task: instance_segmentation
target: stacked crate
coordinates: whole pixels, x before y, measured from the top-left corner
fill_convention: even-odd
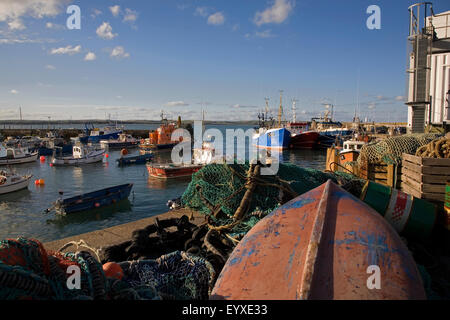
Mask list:
[[[424,158],[407,154],[402,154],[402,173],[401,177],[402,185],[402,191],[410,194],[418,198],[431,200],[443,203],[445,198],[445,190],[447,181],[450,181],[450,159]]]
[[[366,162],[360,166],[359,171],[359,177],[364,179],[373,181],[393,188],[400,188],[401,184],[401,179],[402,167],[391,164],[382,163],[374,164]]]

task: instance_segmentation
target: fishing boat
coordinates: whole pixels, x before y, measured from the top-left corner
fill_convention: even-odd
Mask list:
[[[20,164],[32,162],[36,161],[38,157],[38,152],[32,152],[31,154],[27,148],[22,148],[6,147],[8,148],[0,147],[0,165],[5,165]]]
[[[30,175],[32,174],[22,176],[2,170],[1,172],[0,170],[0,194],[5,194],[10,193],[21,190],[27,188],[31,179],[33,175]]]
[[[71,214],[72,213],[95,209],[114,204],[129,197],[133,184],[124,184],[87,193],[64,199],[58,199],[54,204],[54,208],[57,213],[63,215]]]
[[[282,121],[282,116],[283,112],[282,105],[282,90],[280,93],[280,101],[278,117],[278,121],[276,125],[274,125],[272,120],[272,126],[267,126],[267,123],[263,120],[262,125],[260,116],[260,126],[257,133],[253,137],[253,145],[258,148],[277,150],[287,149],[290,147],[291,137],[291,132],[283,126]],[[266,99],[266,114],[262,118],[268,120],[268,99]]]
[[[87,124],[86,124],[86,134],[78,137],[80,142],[85,143],[89,142],[94,143],[100,143],[101,140],[118,139],[121,133],[122,135],[123,129],[117,126],[117,123],[115,126],[111,125],[100,128],[94,128],[92,123],[90,129]]]
[[[165,151],[163,150],[169,151],[178,143],[183,139],[176,141],[172,141],[172,133],[176,130],[178,126],[174,123],[169,123],[167,119],[164,119],[163,112],[161,115],[162,119],[162,123],[160,127],[155,130],[149,132],[149,138],[140,140],[139,148],[143,151]]]
[[[392,226],[377,212],[367,205],[329,180],[322,185],[288,202],[257,223],[244,237],[232,252],[220,274],[211,295],[211,299],[250,300],[377,300],[426,299],[423,284],[417,267],[408,249]]]
[[[154,154],[150,153],[144,153],[146,154],[138,155],[139,156],[122,157],[116,160],[117,161],[119,166],[131,165],[138,164],[145,164],[151,160],[154,156]]]
[[[339,152],[340,164],[342,165],[348,162],[356,161],[360,153],[362,147],[367,144],[367,143],[363,141],[351,140],[346,140],[348,141],[344,141],[342,150]]]
[[[56,166],[73,165],[77,165],[88,164],[102,161],[105,153],[105,149],[98,149],[91,147],[77,145],[73,147],[73,151],[71,156],[54,156],[51,163]]]
[[[119,135],[118,139],[101,140],[100,143],[101,147],[105,149],[113,150],[117,149],[130,148],[137,147],[139,143],[139,140],[135,138],[128,134],[122,134],[124,133],[120,134]]]
[[[191,176],[205,165],[214,162],[223,160],[223,157],[216,157],[214,148],[211,143],[203,142],[201,148],[195,148],[193,151],[193,158],[192,163],[180,164],[172,164],[150,163],[146,165],[150,177],[158,178],[163,179],[185,177]]]
[[[291,134],[290,149],[311,149],[315,147],[318,141],[320,134],[314,130],[310,130],[309,122],[290,122],[287,127]]]

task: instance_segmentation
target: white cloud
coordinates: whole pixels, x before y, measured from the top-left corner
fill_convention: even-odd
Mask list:
[[[65,47],[56,48],[52,49],[50,53],[53,55],[56,54],[67,54],[71,55],[76,54],[81,52],[81,45],[78,45],[74,47],[70,45],[69,45]]]
[[[404,101],[405,99],[405,97],[403,96],[396,96],[395,99],[397,101]]]
[[[10,90],[11,95],[12,94],[16,94],[15,95],[19,93],[19,91],[17,90],[14,89]]]
[[[102,14],[102,11],[94,8],[92,11],[91,17],[93,18],[97,17],[97,16]]]
[[[269,38],[274,37],[274,36],[271,31],[270,29],[268,30],[266,30],[262,32],[256,32],[255,35],[256,37],[261,38]]]
[[[26,28],[22,21],[20,19],[16,19],[9,22],[8,21],[8,26],[10,30],[22,30]]]
[[[113,34],[112,32],[112,28],[109,22],[104,22],[97,28],[96,33],[100,38],[111,40],[119,34]]]
[[[200,16],[204,17],[208,16],[209,12],[209,9],[206,7],[197,7],[194,14]]]
[[[46,65],[45,68],[49,70],[54,70],[57,68],[55,66],[51,65]]]
[[[110,7],[109,8],[113,16],[116,17],[119,15],[120,11],[120,7],[119,5],[115,5]]]
[[[47,29],[64,29],[64,26],[62,25],[56,24],[51,22],[47,22],[46,25],[45,25]]]
[[[258,11],[255,15],[254,19],[254,23],[258,26],[260,26],[264,24],[273,23],[279,24],[285,21],[294,8],[294,2],[290,0],[275,0],[271,7],[267,8],[263,11]]]
[[[24,29],[25,27],[20,18],[26,16],[30,16],[41,20],[44,17],[53,17],[60,13],[65,4],[69,2],[68,0],[0,0],[0,22],[7,22],[8,26],[11,30]]]
[[[126,22],[135,22],[137,20],[138,16],[138,15],[137,11],[132,10],[128,8],[126,8],[125,11],[125,15],[123,21]]]
[[[88,52],[84,58],[84,61],[91,61],[96,60],[96,56],[95,53],[91,52]]]
[[[185,106],[189,106],[189,104],[183,101],[171,101],[165,104],[166,107],[174,107]]]
[[[220,12],[216,12],[208,17],[207,23],[211,25],[223,25],[225,21],[225,19],[224,15]]]
[[[130,55],[129,53],[125,52],[125,49],[121,46],[116,46],[111,52],[110,57],[120,59],[124,58],[128,58]]]

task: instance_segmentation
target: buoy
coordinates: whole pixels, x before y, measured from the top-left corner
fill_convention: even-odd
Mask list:
[[[46,160],[45,156],[40,156],[40,161],[43,162]]]
[[[43,179],[39,179],[39,185],[44,185],[45,184],[45,180]]]
[[[100,205],[99,203],[95,203],[95,205],[93,205],[97,208],[101,206]]]
[[[109,262],[102,265],[106,277],[120,280],[123,278],[124,274],[123,270],[119,264],[113,262]]]
[[[108,158],[109,156],[109,154],[105,154],[105,157]]]
[[[53,163],[50,163],[50,167],[53,167]]]
[[[39,185],[39,180],[35,180],[35,185]]]
[[[125,148],[121,150],[121,155],[127,155],[128,154],[128,150]]]

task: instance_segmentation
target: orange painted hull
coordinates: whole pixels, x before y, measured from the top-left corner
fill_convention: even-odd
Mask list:
[[[211,299],[259,300],[332,299],[381,299],[426,299],[421,279],[414,261],[407,248],[393,228],[377,212],[330,181],[321,186],[296,198],[273,212],[254,226],[240,242],[230,256],[218,279],[212,292]],[[380,289],[368,287],[368,278],[377,274],[368,273],[368,268],[375,265],[379,267]],[[371,277],[369,285],[375,283]]]

